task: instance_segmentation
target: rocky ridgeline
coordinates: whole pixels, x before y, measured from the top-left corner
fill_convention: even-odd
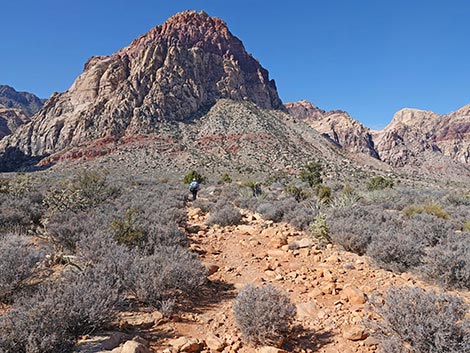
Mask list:
[[[33,94],[25,92],[18,92],[10,86],[0,85],[0,139],[14,132],[20,126],[30,121],[30,117],[42,107],[44,102]]]
[[[284,109],[278,96],[274,81],[270,80],[267,72],[245,49],[241,41],[230,33],[225,23],[217,18],[212,18],[203,12],[187,11],[173,16],[162,25],[156,27],[113,55],[93,57],[85,64],[84,71],[75,81],[68,91],[53,95],[33,120],[3,142],[2,148],[14,148],[33,156],[50,154],[71,146],[81,146],[92,140],[111,137],[119,137],[154,132],[160,121],[186,121],[202,110],[213,105],[220,97],[240,101],[250,101],[265,109]]]
[[[395,167],[421,167],[426,166],[427,169],[447,169],[456,170],[460,168],[452,162],[460,163],[466,165],[470,164],[470,104],[452,113],[445,115],[441,115],[428,111],[413,109],[404,109],[396,113],[389,125],[381,131],[372,131],[350,117],[348,113],[341,111],[333,111],[327,112],[318,108],[306,100],[293,103],[286,103],[285,105],[291,115],[300,120],[304,121],[318,131],[324,134],[348,151],[364,153],[381,160]]]
[[[302,352],[334,353],[332,352],[357,353],[376,352],[378,342],[363,324],[363,319],[370,316],[367,305],[371,296],[377,291],[382,293],[391,285],[412,285],[427,286],[408,274],[397,275],[370,265],[367,258],[343,251],[331,244],[322,249],[304,233],[287,224],[263,220],[259,214],[243,211],[242,225],[221,227],[206,225],[207,215],[197,208],[188,210],[189,221],[186,229],[192,251],[197,254],[206,265],[210,282],[199,292],[199,298],[189,310],[165,318],[159,311],[135,312],[121,312],[115,324],[121,329],[93,337],[85,337],[77,344],[77,353],[146,353],[155,352],[176,353],[180,352],[267,353]],[[281,348],[268,346],[255,348],[244,343],[235,322],[232,308],[237,292],[249,283],[262,284],[270,283],[284,290],[297,308],[297,316],[290,336]]]

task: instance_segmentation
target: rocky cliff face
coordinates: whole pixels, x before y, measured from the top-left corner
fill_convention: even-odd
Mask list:
[[[404,109],[396,113],[392,121],[384,130],[374,133],[374,139],[378,153],[383,161],[395,166],[416,165],[421,163],[420,159],[425,155],[427,159],[446,157],[452,160],[468,165],[470,161],[470,104],[452,113],[445,115],[441,115],[428,111],[413,109]]]
[[[42,107],[44,102],[39,98],[33,94],[25,92],[18,92],[12,87],[4,85],[0,85],[0,139],[14,132],[20,126],[30,121],[30,117]]]
[[[283,109],[273,80],[269,80],[268,73],[245,49],[241,41],[232,35],[222,20],[209,17],[206,13],[190,11],[175,15],[162,25],[156,27],[113,55],[109,56],[92,57],[85,65],[84,70],[67,92],[52,96],[29,124],[25,125],[4,141],[0,147],[19,150],[27,155],[43,155],[53,153],[70,146],[80,146],[91,140],[110,137],[117,138],[134,134],[154,132],[160,121],[187,121],[210,107],[221,97],[239,101],[250,101],[264,109]]]
[[[353,152],[365,153],[377,159],[378,155],[374,147],[374,143],[369,129],[365,127],[357,121],[350,117],[348,113],[343,111],[333,111],[327,112],[318,108],[308,101],[301,101],[293,103],[286,103],[285,106],[290,114],[296,118],[305,122],[319,132],[347,150]]]

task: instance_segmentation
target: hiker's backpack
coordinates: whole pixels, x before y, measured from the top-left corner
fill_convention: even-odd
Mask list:
[[[190,183],[189,189],[192,193],[193,192],[198,190],[198,183],[195,181],[194,181]]]

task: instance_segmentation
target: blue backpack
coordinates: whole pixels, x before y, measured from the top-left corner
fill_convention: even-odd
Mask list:
[[[189,188],[190,191],[193,192],[198,190],[199,185],[197,181],[194,181],[190,183]]]

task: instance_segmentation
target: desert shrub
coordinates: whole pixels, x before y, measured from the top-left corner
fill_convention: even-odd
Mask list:
[[[192,170],[185,175],[183,179],[184,184],[189,184],[194,180],[195,180],[199,183],[201,183],[205,181],[205,177],[203,176],[198,172],[194,170]]]
[[[97,205],[119,194],[119,187],[109,184],[106,174],[93,171],[82,171],[75,178],[65,181],[50,190],[44,198],[44,203],[51,213],[58,212],[62,212],[68,210],[78,212]]]
[[[212,202],[199,198],[194,201],[193,202],[193,208],[199,208],[204,213],[208,213],[212,209],[215,204],[216,203]]]
[[[212,225],[217,224],[221,226],[236,225],[240,223],[242,216],[239,210],[234,207],[231,203],[225,200],[221,200],[215,205],[213,210],[210,214],[207,220],[207,224]]]
[[[421,265],[424,254],[424,244],[410,236],[409,234],[403,233],[399,227],[392,227],[388,229],[383,229],[378,233],[372,236],[371,242],[367,248],[366,254],[372,258],[376,264],[385,269],[400,272],[404,272],[415,268]]]
[[[114,309],[119,299],[119,292],[115,277],[98,267],[89,268],[82,273],[68,273],[59,281],[43,286],[34,296],[26,298],[13,306],[9,312],[0,318],[0,349],[6,353],[59,353],[71,350],[75,340],[79,336],[89,334],[110,321],[115,313]]]
[[[311,186],[309,187],[313,187],[322,183],[323,181],[321,176],[322,170],[322,165],[318,162],[310,162],[301,170],[300,175],[300,179],[306,182]]]
[[[43,258],[44,254],[41,250],[36,249],[29,238],[25,236],[20,236],[16,234],[5,234],[0,240],[0,301],[5,302],[11,301],[18,292],[25,284],[25,280],[30,277],[39,261]]]
[[[332,199],[332,193],[331,188],[325,185],[318,185],[316,189],[317,196],[320,202],[324,204],[328,204]]]
[[[320,242],[320,244],[326,244],[331,242],[329,227],[327,223],[327,218],[325,214],[320,213],[315,217],[313,221],[310,225],[309,228],[309,232],[311,236],[312,237]]]
[[[44,212],[44,209],[42,205],[42,195],[38,193],[31,193],[16,197],[11,197],[6,194],[0,194],[0,230],[16,230],[18,229],[25,230],[39,224]]]
[[[245,341],[255,344],[268,345],[278,344],[287,334],[291,324],[295,317],[296,312],[296,308],[282,291],[271,285],[256,287],[253,285],[247,285],[237,296],[233,308],[237,326],[241,332]]]
[[[283,210],[282,222],[283,221],[290,224],[301,230],[307,230],[310,224],[314,218],[318,213],[318,209],[312,203],[308,202],[295,202],[292,198],[288,198],[281,201],[280,206]]]
[[[17,174],[14,178],[10,179],[2,179],[0,183],[0,193],[8,194],[13,197],[22,197],[32,192],[33,188],[33,180],[30,175],[24,174]]]
[[[164,246],[156,249],[153,255],[137,258],[129,268],[129,276],[133,279],[130,284],[130,288],[137,298],[147,303],[158,307],[163,300],[182,294],[188,295],[192,293],[206,281],[206,270],[199,260],[185,248],[178,246]]]
[[[470,328],[470,321],[466,316],[468,309],[463,300],[457,297],[415,287],[402,288],[390,287],[383,300],[373,300],[374,309],[380,318],[377,325],[371,325],[377,332],[382,341],[379,347],[382,353],[400,353],[404,352],[427,353],[431,352],[440,353],[458,353],[470,351],[470,336],[467,332]]]
[[[232,181],[232,179],[228,173],[224,173],[221,177],[219,181],[220,184],[231,183]]]
[[[422,242],[424,246],[434,246],[454,233],[454,225],[451,223],[440,218],[426,214],[419,214],[404,224],[402,233],[407,234],[418,242]]]
[[[387,179],[381,176],[377,176],[377,177],[372,178],[369,182],[367,186],[367,190],[372,191],[376,190],[380,190],[388,188],[392,188],[394,184],[392,180],[391,179]]]
[[[163,247],[170,247],[177,246],[186,247],[188,244],[188,239],[183,231],[180,230],[176,225],[166,224],[159,224],[157,223],[153,225],[146,228],[140,248],[141,252],[148,255],[152,254],[156,252],[158,248]]]
[[[427,250],[426,256],[423,259],[423,265],[420,269],[427,279],[436,282],[445,287],[463,289],[470,289],[470,240],[467,235],[460,235],[456,234],[447,238],[435,246]]]
[[[284,188],[284,192],[288,195],[292,197],[298,202],[300,202],[307,199],[311,197],[311,193],[307,191],[302,188],[295,185],[286,185]]]
[[[54,213],[48,218],[43,219],[42,224],[43,228],[37,228],[41,233],[41,235],[48,239],[54,247],[56,252],[75,252],[76,243],[79,241],[83,234],[97,230],[100,225],[100,220],[86,212],[75,212],[68,210],[60,213]]]
[[[464,222],[461,227],[461,231],[464,232],[468,232],[466,233],[470,232],[470,221],[468,220]]]
[[[121,218],[116,217],[112,219],[110,226],[113,236],[119,244],[130,246],[137,246],[141,244],[143,240],[144,231],[142,227],[138,224],[138,212],[136,208],[131,208],[126,211],[125,215]]]
[[[409,218],[411,218],[418,214],[423,214],[423,213],[437,217],[445,220],[449,219],[449,215],[447,213],[442,207],[441,205],[435,202],[428,202],[423,205],[411,205],[404,208],[402,212]]]
[[[281,203],[277,202],[262,202],[256,209],[256,211],[262,215],[264,219],[269,220],[271,220],[275,222],[279,222],[281,221],[284,214],[284,210],[282,208],[276,207]]]
[[[338,244],[347,250],[362,255],[366,253],[367,248],[371,241],[373,236],[381,231],[382,228],[387,227],[388,222],[390,222],[390,215],[386,213],[381,209],[374,206],[368,206],[358,205],[352,208],[348,207],[329,208],[328,223],[330,227],[330,236],[333,242]]]

